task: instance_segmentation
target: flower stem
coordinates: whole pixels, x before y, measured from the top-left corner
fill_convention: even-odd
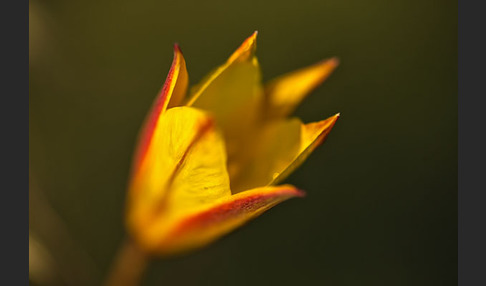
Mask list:
[[[149,256],[139,248],[131,241],[129,239],[125,239],[118,251],[109,273],[103,285],[106,286],[134,286],[139,285],[149,261]]]

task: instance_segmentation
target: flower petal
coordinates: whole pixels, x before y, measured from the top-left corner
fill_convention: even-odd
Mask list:
[[[266,104],[266,114],[267,118],[283,117],[293,112],[298,105],[309,93],[323,82],[332,72],[337,66],[339,62],[337,58],[332,58],[320,62],[311,66],[306,67],[274,79],[265,86]]]
[[[193,87],[191,98],[189,100],[186,105],[191,106],[197,102],[201,100],[200,98],[215,81],[230,68],[234,65],[241,63],[249,62],[258,66],[258,62],[252,63],[255,61],[254,57],[254,53],[256,49],[256,44],[257,30],[252,35],[245,40],[240,46],[228,59],[226,63],[216,69],[203,79],[197,86]],[[208,97],[216,96],[209,92],[209,95],[204,95]],[[222,94],[218,96],[230,96],[227,94]],[[230,89],[232,86],[231,84],[227,84]],[[204,99],[205,101],[209,101],[209,99]]]
[[[267,210],[281,202],[293,197],[300,197],[304,196],[304,192],[299,190],[292,186],[287,185],[272,187],[263,187],[254,189],[239,193],[235,195],[221,199],[210,206],[193,213],[185,215],[174,221],[170,231],[167,232],[163,240],[160,241],[158,250],[160,254],[171,255],[195,249],[206,245],[237,228],[245,223],[258,216]]]
[[[276,120],[271,122],[267,122],[260,128],[258,133],[252,135],[254,142],[248,147],[241,150],[238,157],[228,163],[228,169],[230,176],[231,188],[233,193],[237,193],[246,190],[260,186],[266,186],[272,181],[274,177],[280,174],[297,155],[300,149],[302,124],[300,120],[296,118],[288,120]]]
[[[242,155],[240,160],[234,160],[238,164],[232,165],[233,162],[229,162],[228,170],[230,175],[231,188],[233,193],[237,193],[243,190],[259,186],[270,185],[274,185],[280,182],[305,161],[305,160],[319,144],[321,144],[331,130],[339,115],[339,114],[322,121],[308,124],[302,124],[300,120],[296,118],[288,120],[277,120],[267,123],[256,136],[258,142],[253,144],[256,147],[242,150]]]
[[[321,144],[322,144],[329,134],[334,125],[340,116],[339,113],[326,119],[321,121],[307,124],[304,124],[301,129],[301,141],[299,150],[298,154],[287,166],[284,170],[280,171],[278,175],[275,175],[273,179],[270,183],[272,185],[278,184],[289,175],[306,160],[309,155]]]
[[[263,101],[263,87],[261,84],[261,74],[258,62],[254,54],[256,47],[256,38],[257,32],[244,41],[242,45],[230,56],[226,63],[219,67],[201,82],[200,84],[193,88],[192,96],[187,105],[196,107],[211,112],[214,116],[217,123],[221,128],[225,138],[228,155],[230,161],[242,148],[248,144],[247,139],[247,134],[252,134],[257,127],[257,122],[261,113]]]
[[[184,58],[179,46],[175,43],[174,48],[174,56],[173,61],[165,82],[161,90],[157,96],[152,106],[152,108],[146,119],[139,137],[134,162],[133,171],[136,171],[141,163],[151,142],[152,137],[159,123],[159,119],[166,109],[172,107],[180,105],[185,96],[188,85],[188,75]]]
[[[147,151],[147,157],[140,166],[140,170],[133,178],[129,190],[127,222],[135,235],[137,240],[148,249],[159,241],[168,224],[173,218],[209,204],[220,198],[231,195],[228,175],[226,169],[226,153],[222,137],[216,129],[212,119],[202,111],[187,107],[174,107],[162,114],[159,124],[153,136],[152,143]]]

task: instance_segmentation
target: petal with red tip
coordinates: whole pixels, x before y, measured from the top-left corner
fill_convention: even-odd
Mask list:
[[[162,254],[170,255],[189,251],[206,245],[253,219],[272,207],[292,197],[303,197],[305,193],[290,185],[284,185],[273,187],[262,187],[246,191],[224,198],[205,208],[199,210],[193,213],[182,216],[175,221],[166,235],[160,242],[158,250]]]
[[[179,46],[175,43],[174,48],[174,56],[173,61],[165,82],[162,88],[157,96],[145,121],[138,139],[137,148],[135,152],[133,171],[137,170],[141,162],[145,156],[153,135],[159,123],[160,116],[163,114],[166,109],[172,107],[180,105],[185,96],[188,85],[188,75],[184,58]]]

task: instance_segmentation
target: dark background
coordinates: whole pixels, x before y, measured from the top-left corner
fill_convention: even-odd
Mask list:
[[[188,256],[153,263],[148,270],[144,285],[457,285],[457,1],[233,1],[49,1],[31,0],[29,13],[30,99],[29,107],[30,165],[30,235],[45,248],[55,274],[50,284],[99,284],[124,236],[123,211],[128,171],[138,129],[155,95],[163,83],[172,59],[172,44],[178,42],[184,52],[192,85],[196,83],[209,71],[225,61],[237,46],[255,30],[259,30],[257,54],[263,70],[264,80],[332,56],[339,56],[341,64],[334,74],[299,107],[296,114],[306,122],[319,120],[338,112],[342,115],[328,139],[287,181],[307,191],[307,198],[287,201],[207,248]]]

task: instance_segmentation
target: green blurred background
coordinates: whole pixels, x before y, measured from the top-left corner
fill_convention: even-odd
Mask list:
[[[136,136],[143,119],[165,78],[172,60],[172,44],[180,43],[187,62],[191,84],[197,83],[207,72],[223,62],[241,42],[255,30],[259,31],[257,52],[263,71],[264,80],[332,56],[339,56],[341,64],[334,74],[299,107],[296,114],[306,122],[319,120],[338,112],[342,115],[328,139],[287,181],[307,191],[308,197],[283,203],[249,224],[207,248],[188,256],[153,263],[146,274],[143,285],[457,285],[457,1],[413,1],[407,0],[283,1],[90,1],[30,0],[30,201],[31,264],[40,258],[39,274],[32,285],[97,285],[102,280],[124,235],[122,220],[126,183]]]

